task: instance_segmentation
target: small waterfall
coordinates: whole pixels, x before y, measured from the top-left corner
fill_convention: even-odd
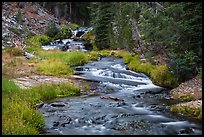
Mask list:
[[[84,35],[93,29],[92,27],[88,28],[80,28],[76,30],[70,30],[72,31],[72,35],[71,38],[67,39],[60,39],[50,42],[47,44],[43,46],[41,46],[42,49],[47,50],[51,50],[56,49],[69,52],[74,51],[85,51],[93,49],[90,47],[90,43],[89,43],[86,41],[80,39],[84,36],[82,35]]]

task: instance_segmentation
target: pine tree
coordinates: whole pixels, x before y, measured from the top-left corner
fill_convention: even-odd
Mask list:
[[[110,38],[111,32],[110,30],[112,29],[111,20],[112,17],[111,12],[111,3],[105,2],[101,2],[99,6],[98,21],[97,19],[95,30],[96,38],[95,36],[95,41],[96,47],[100,50],[104,49],[108,49],[110,46]]]

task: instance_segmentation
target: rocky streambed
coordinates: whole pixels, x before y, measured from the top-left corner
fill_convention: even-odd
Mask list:
[[[88,91],[91,90],[96,92],[86,93],[78,97],[64,98],[53,99],[48,102],[45,102],[39,110],[44,116],[46,121],[45,132],[41,134],[50,135],[48,134],[65,135],[169,135],[184,134],[197,135],[202,134],[202,123],[188,118],[175,115],[168,111],[169,106],[168,90],[158,86],[154,85],[148,77],[142,73],[138,73],[127,70],[125,65],[121,59],[109,57],[105,57],[98,61],[91,62],[83,66],[78,66],[75,73],[79,74],[78,78],[82,78],[91,81],[89,85],[87,82],[85,87],[83,84],[84,91]],[[176,102],[171,102],[172,104]],[[162,91],[162,94],[159,92]]]

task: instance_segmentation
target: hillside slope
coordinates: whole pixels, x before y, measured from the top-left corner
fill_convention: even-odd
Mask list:
[[[38,34],[44,34],[50,22],[54,22],[57,24],[62,24],[71,25],[71,23],[67,21],[62,18],[57,18],[39,5],[39,4],[32,2],[24,2],[24,4],[22,7],[19,3],[21,2],[3,2],[2,5],[2,48],[15,46],[17,44],[24,44],[24,40],[29,36],[35,35]]]

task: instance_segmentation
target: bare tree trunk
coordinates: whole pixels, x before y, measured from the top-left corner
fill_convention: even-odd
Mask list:
[[[132,38],[135,42],[136,47],[134,48],[138,49],[140,54],[143,54],[144,52],[144,50],[143,52],[144,48],[142,44],[141,36],[138,29],[138,25],[136,24],[138,24],[136,19],[133,19],[132,22],[133,25]]]
[[[59,17],[59,9],[57,4],[54,8],[54,13],[57,18]]]

